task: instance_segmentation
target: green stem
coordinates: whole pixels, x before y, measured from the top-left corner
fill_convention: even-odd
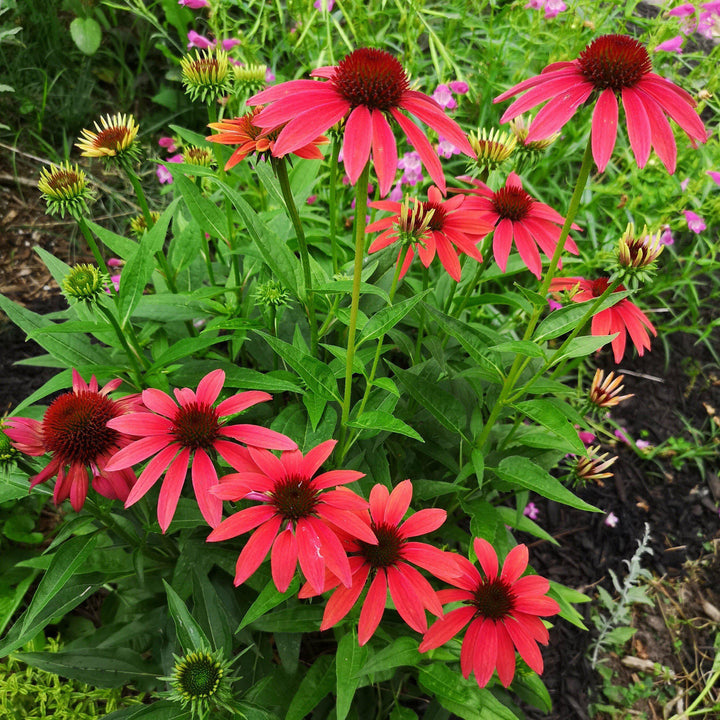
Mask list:
[[[110,271],[100,252],[97,244],[89,229],[85,220],[82,216],[77,216],[77,222],[79,227],[86,240],[91,251],[98,265],[104,274],[110,277]],[[111,282],[111,292],[115,295],[114,287]]]
[[[309,252],[302,223],[295,203],[290,184],[285,156],[274,160],[273,164],[277,174],[287,211],[293,225],[298,243],[306,290],[307,310],[311,336],[311,352],[313,356],[317,356],[318,340],[318,335],[315,311]]]
[[[570,202],[566,218],[547,272],[538,292],[541,297],[546,296],[555,273],[571,227],[577,214],[584,189],[593,163],[591,140],[589,137],[574,190]],[[500,393],[481,432],[476,441],[476,447],[482,451],[495,424],[507,401],[524,367],[524,358],[518,353],[505,379]],[[530,318],[522,339],[529,340],[534,332],[544,308],[538,305],[534,310]]]
[[[369,177],[369,163],[366,164],[356,184],[355,229],[355,246],[354,269],[347,346],[344,394],[342,406],[341,423],[338,446],[340,460],[344,457],[346,451],[345,442],[351,402],[353,366],[355,351],[355,336],[358,316],[362,267],[364,254],[367,202],[367,192]]]
[[[720,677],[720,670],[717,670],[710,678],[698,696],[684,712],[682,715],[675,714],[669,720],[682,720],[683,717],[688,717],[692,714],[701,714],[709,711],[700,711],[697,713],[692,713],[695,709],[710,691]]]
[[[144,191],[137,175],[128,162],[124,162],[121,166],[125,172],[132,186],[141,208],[144,219],[148,230],[154,225]]]
[[[339,270],[338,252],[336,234],[337,236],[337,190],[340,144],[339,140],[336,136],[333,141],[331,162],[330,165],[330,188],[329,211],[331,253],[332,259],[333,274],[336,275]]]
[[[486,257],[490,250],[492,238],[492,234],[488,234],[483,241],[481,252],[484,261],[478,264],[475,274],[471,281],[467,286],[463,295],[455,317],[460,319],[462,313],[467,305],[472,294],[479,284],[481,278],[488,264]],[[449,312],[449,308],[445,312]]]
[[[424,309],[420,309],[420,319],[417,333],[417,338],[415,351],[416,362],[420,363],[420,355],[426,317]],[[429,288],[429,270],[423,267],[423,282],[422,289],[423,293]]]
[[[96,306],[107,319],[110,323],[131,364],[133,373],[136,383],[139,388],[143,388],[148,386],[142,381],[142,372],[138,360],[146,362],[144,356],[136,350],[130,346],[126,337],[117,320],[110,309],[105,307],[100,302]]]

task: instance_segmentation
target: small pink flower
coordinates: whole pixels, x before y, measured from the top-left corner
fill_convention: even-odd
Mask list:
[[[461,152],[453,144],[444,138],[440,137],[437,149],[438,155],[447,159],[451,158],[454,154],[458,154]]]
[[[659,241],[665,245],[674,245],[674,239],[669,225],[666,225],[664,228]]]
[[[402,185],[399,180],[392,189],[389,195],[388,200],[395,202],[401,202],[403,198],[403,194]]]
[[[174,153],[177,151],[177,147],[175,144],[174,138],[165,136],[158,139],[158,145],[163,148],[169,153]]]
[[[188,41],[187,48],[211,49],[215,47],[216,43],[192,30],[188,31]]]
[[[688,186],[690,181],[690,178],[686,178],[680,182],[681,192],[686,192]]]
[[[622,442],[626,444],[631,445],[632,443],[628,436],[627,436],[625,428],[617,428],[614,432],[615,437],[616,437]]]
[[[548,299],[548,304],[549,308],[551,311],[560,309],[563,307],[561,303],[551,298]]]
[[[706,171],[706,174],[709,175],[716,184],[720,185],[720,172],[714,171]]]
[[[222,48],[226,51],[230,51],[234,47],[241,44],[241,40],[235,38],[226,39],[221,41]]]
[[[414,186],[423,181],[424,179],[422,172],[422,161],[419,154],[415,150],[404,154],[398,161],[397,167],[403,171],[403,175],[401,179],[402,183]]]
[[[654,49],[655,52],[680,52],[684,41],[683,35],[678,35],[657,45]]]
[[[122,259],[116,258],[109,258],[107,261],[107,266],[110,267],[120,267],[124,265],[124,261]]]
[[[567,9],[567,5],[561,0],[546,0],[545,7],[545,20],[554,19],[559,13],[564,11]]]
[[[690,3],[686,3],[676,8],[671,9],[668,13],[669,16],[680,17],[686,17],[691,16],[695,14],[695,9],[694,5]]]
[[[267,68],[265,72],[265,79],[266,83],[270,83],[275,81],[276,77],[272,69],[268,68]]]
[[[588,447],[594,444],[596,440],[596,435],[590,432],[579,430],[578,432],[578,436],[585,446]]]
[[[449,86],[452,92],[461,95],[467,94],[469,87],[467,83],[463,81],[456,80],[449,83]]]
[[[306,201],[308,203],[307,204],[311,205],[315,203],[317,200],[317,195],[309,195]]]
[[[445,84],[440,84],[433,93],[432,98],[442,107],[448,109],[453,109],[458,105],[452,96],[450,88]]]
[[[199,9],[210,6],[208,0],[178,0],[179,5],[187,7],[191,9]]]
[[[532,501],[527,503],[527,504],[523,511],[523,515],[527,517],[531,520],[536,520],[539,516],[540,512],[536,505]]]
[[[173,177],[172,175],[166,166],[162,164],[158,164],[156,168],[156,175],[160,184],[173,184]]]
[[[648,440],[638,439],[635,444],[638,449],[645,449],[650,448],[651,444]]]
[[[687,223],[689,229],[695,233],[698,234],[706,229],[706,225],[702,217],[690,210],[685,210],[684,213]]]
[[[313,7],[319,11],[323,11],[330,12],[333,10],[335,0],[314,0]]]
[[[611,511],[604,519],[604,524],[609,527],[613,528],[616,527],[620,519]]]

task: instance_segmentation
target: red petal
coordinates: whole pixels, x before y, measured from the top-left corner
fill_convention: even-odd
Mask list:
[[[216,409],[219,417],[223,417],[233,415],[259,403],[271,400],[272,396],[268,393],[260,391],[247,391],[232,396],[221,402]]]
[[[527,546],[523,544],[519,544],[510,550],[505,559],[500,577],[500,579],[508,583],[512,584],[520,577],[527,567],[528,561],[528,551]]]
[[[282,521],[281,517],[273,517],[257,529],[251,536],[241,552],[236,563],[236,573],[234,584],[239,585],[255,572],[265,558],[271,547],[276,536]]]
[[[337,442],[336,440],[328,440],[313,448],[304,456],[301,465],[301,472],[303,476],[308,478],[312,477],[328,458],[332,452]]]
[[[372,122],[370,112],[366,106],[360,105],[352,110],[346,122],[343,145],[343,162],[351,184],[355,185],[369,159],[372,139]]]
[[[153,436],[167,434],[171,432],[174,426],[172,421],[165,417],[156,414],[139,412],[141,413],[131,413],[113,418],[107,422],[107,426],[113,429],[126,434],[136,436]]]
[[[299,114],[288,123],[280,133],[274,145],[273,154],[280,157],[308,144],[318,136],[345,116],[350,108],[348,101],[334,98],[331,102],[320,105],[313,109]]]
[[[168,446],[173,439],[172,437],[167,435],[159,436],[154,435],[134,441],[116,453],[105,466],[105,470],[115,471],[132,466],[144,460]],[[176,443],[173,447],[177,448]]]
[[[498,644],[496,665],[499,678],[504,687],[508,688],[514,677],[516,663],[514,646],[511,638],[503,624],[499,623],[496,627]]]
[[[296,571],[298,550],[297,541],[292,531],[289,527],[277,535],[272,549],[271,558],[271,568],[273,580],[278,591],[285,592],[288,588]]]
[[[222,517],[222,502],[217,496],[210,494],[209,489],[218,483],[217,473],[211,460],[203,450],[196,450],[193,460],[192,469],[192,479],[194,491],[199,508],[205,520],[212,527],[219,525]]]
[[[508,632],[513,643],[521,656],[530,667],[532,669],[540,675],[543,671],[543,662],[541,653],[535,641],[531,637],[525,629],[522,624],[512,617],[506,617],[503,621],[504,625]]]
[[[171,445],[160,452],[150,461],[141,474],[125,500],[125,508],[129,507],[145,495],[167,468],[179,449],[178,445]]]
[[[244,509],[232,515],[220,523],[210,534],[207,539],[208,542],[215,542],[229,539],[245,533],[256,528],[271,519],[275,514],[275,510],[274,506],[261,504]]]
[[[498,642],[496,625],[495,620],[485,619],[480,626],[477,635],[473,656],[473,668],[477,683],[482,688],[486,686],[493,674],[497,661]]]
[[[447,116],[442,109],[437,109],[428,103],[416,99],[410,96],[405,95],[400,103],[400,107],[414,115],[452,143],[458,150],[471,157],[477,157],[469,143],[466,134],[454,120]]]
[[[371,584],[361,610],[358,626],[358,642],[361,647],[369,640],[377,628],[382,617],[385,608],[387,593],[386,575],[383,571],[379,570],[376,575]]]
[[[417,536],[432,532],[437,529],[444,523],[448,513],[442,509],[431,508],[418,511],[408,518],[398,529],[399,534],[404,538]]]
[[[410,480],[404,480],[395,487],[390,494],[388,502],[385,509],[385,523],[393,526],[397,526],[403,518],[409,507],[412,496],[413,489]]]
[[[651,130],[648,116],[643,103],[634,88],[623,88],[622,97],[627,123],[629,141],[639,168],[643,168],[647,162],[651,147]]]
[[[511,220],[505,218],[500,221],[495,229],[493,239],[493,252],[495,260],[498,266],[503,273],[505,272],[513,238],[513,224]]]
[[[600,172],[604,171],[610,159],[616,142],[618,115],[618,106],[615,94],[612,89],[606,89],[601,94],[593,111],[591,136],[593,158]]]
[[[419,652],[424,652],[441,646],[454,636],[471,621],[475,612],[475,607],[461,607],[447,614],[442,618],[436,621],[424,635],[423,639],[419,647]]]
[[[172,520],[183,486],[187,472],[190,454],[189,449],[183,449],[170,465],[161,487],[158,501],[157,514],[159,524],[163,533],[166,531]]]
[[[396,567],[391,566],[386,569],[390,593],[397,611],[406,623],[417,632],[424,633],[427,629],[427,621],[424,606],[413,585]]]
[[[219,395],[224,383],[225,377],[225,372],[221,369],[216,369],[205,376],[199,382],[196,394],[197,402],[201,404],[213,405]]]
[[[398,162],[396,141],[391,128],[383,112],[376,109],[372,111],[372,151],[373,161],[379,184],[380,196],[384,197],[390,189],[395,178]]]
[[[490,543],[483,538],[475,538],[473,541],[473,548],[487,579],[492,582],[498,576],[498,560],[496,551]]]
[[[364,587],[369,571],[369,565],[364,565],[352,576],[352,584],[349,588],[344,586],[339,587],[328,600],[324,613],[320,630],[323,631],[332,627],[345,617],[357,601]]]
[[[219,430],[219,434],[223,436],[230,437],[251,446],[277,450],[295,450],[297,447],[296,443],[286,436],[278,432],[255,425],[249,424],[235,424],[237,425],[224,426]]]
[[[432,179],[444,194],[446,190],[446,184],[440,161],[425,135],[417,125],[397,110],[393,108],[391,113],[398,123],[405,134],[408,140],[420,156],[423,166],[426,168]]]

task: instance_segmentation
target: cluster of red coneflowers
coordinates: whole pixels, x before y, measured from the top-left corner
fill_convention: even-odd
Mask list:
[[[368,584],[358,626],[360,645],[365,644],[377,629],[384,612],[388,591],[399,614],[412,629],[425,634],[420,651],[437,648],[469,624],[462,650],[462,671],[466,678],[473,671],[480,686],[486,685],[496,667],[501,682],[508,687],[514,675],[516,649],[534,671],[542,672],[542,658],[536,643],[547,644],[548,632],[539,617],[559,613],[558,603],[547,595],[550,581],[531,574],[523,577],[529,557],[524,544],[513,548],[499,573],[497,555],[487,541],[475,539],[474,548],[484,574],[464,558],[413,539],[437,530],[447,518],[443,509],[424,509],[408,515],[412,494],[411,480],[400,482],[391,492],[381,483],[372,487],[368,501],[345,486],[364,476],[356,470],[333,469],[319,472],[337,443],[330,439],[303,454],[289,437],[257,425],[232,422],[229,418],[271,397],[267,393],[248,390],[217,402],[224,385],[224,371],[216,370],[203,377],[196,390],[175,389],[175,399],[155,388],[115,400],[108,395],[122,383],[115,379],[100,389],[94,375],[88,384],[73,369],[73,390],[53,400],[42,422],[26,418],[10,418],[6,432],[20,451],[36,456],[52,453],[50,464],[30,481],[32,487],[57,475],[54,496],[56,504],[69,497],[74,510],[80,511],[87,497],[89,477],[96,492],[131,506],[145,495],[164,473],[156,513],[163,533],[171,523],[189,469],[200,512],[213,529],[207,541],[223,541],[252,531],[237,560],[235,585],[245,582],[270,554],[272,578],[279,592],[286,592],[299,566],[306,581],[299,594],[305,598],[331,591],[320,629],[330,628],[347,615]],[[222,520],[223,500],[246,503],[246,507]],[[457,588],[437,591],[416,567]],[[218,478],[215,462],[218,455],[236,471]],[[463,606],[444,615],[443,604],[459,603]],[[428,631],[426,609],[439,618]],[[149,458],[138,478],[131,467]]]
[[[336,444],[331,439],[302,454],[292,439],[258,425],[235,423],[230,418],[271,396],[262,392],[243,392],[219,401],[225,374],[217,369],[203,378],[196,389],[175,389],[174,398],[154,388],[116,400],[108,396],[121,382],[115,379],[100,390],[94,376],[88,384],[73,370],[73,390],[52,402],[42,422],[24,418],[9,418],[7,432],[18,450],[36,456],[51,453],[50,463],[30,481],[32,486],[56,476],[54,502],[69,498],[76,511],[84,505],[90,481],[97,492],[132,506],[163,477],[156,510],[163,533],[170,526],[189,469],[200,513],[213,529],[207,540],[222,541],[253,531],[238,557],[235,584],[243,583],[270,554],[272,577],[279,591],[287,590],[299,566],[306,581],[299,596],[308,597],[331,591],[321,626],[328,629],[346,616],[368,586],[358,622],[361,645],[371,637],[382,619],[388,591],[401,618],[423,636],[420,651],[435,649],[466,627],[460,659],[462,674],[485,686],[496,669],[501,683],[509,686],[515,672],[515,649],[537,673],[543,670],[537,643],[547,643],[548,633],[540,618],[560,612],[557,603],[547,596],[549,581],[526,573],[528,554],[524,544],[512,548],[501,569],[494,548],[481,538],[472,541],[482,573],[469,560],[412,539],[439,529],[447,515],[442,509],[425,509],[408,515],[413,490],[409,479],[390,490],[375,484],[367,500],[345,487],[363,476],[358,471],[335,469],[319,472]],[[495,192],[479,180],[444,201],[447,188],[440,161],[427,137],[409,116],[416,117],[469,156],[475,154],[464,132],[431,97],[411,89],[401,63],[383,50],[360,48],[334,66],[319,68],[311,74],[320,80],[293,80],[267,89],[250,98],[251,114],[211,125],[221,133],[208,139],[238,146],[227,167],[252,153],[317,157],[324,131],[342,122],[344,165],[351,182],[356,183],[371,160],[384,198],[395,180],[398,157],[392,122],[402,130],[434,182],[426,201],[374,203],[376,208],[392,213],[367,229],[382,232],[369,249],[378,250],[400,240],[404,245],[397,257],[404,275],[416,252],[427,267],[437,255],[450,276],[460,280],[459,253],[483,261],[476,244],[493,231],[493,255],[504,272],[513,242],[531,273],[541,277],[540,249],[549,257],[555,253],[565,218],[530,196],[515,173]],[[591,138],[592,154],[600,172],[607,166],[615,145],[620,97],[625,111],[629,141],[639,167],[645,166],[652,147],[670,173],[675,170],[676,148],[668,116],[695,142],[705,141],[705,131],[689,94],[653,73],[646,49],[630,37],[609,34],[594,41],[572,62],[557,63],[499,96],[496,102],[524,92],[503,115],[503,122],[545,102],[528,129],[527,143],[555,134],[591,98],[595,99]],[[623,356],[627,332],[640,353],[649,346],[650,320],[627,299],[595,316],[592,331],[597,334],[620,333],[613,343],[616,360]],[[574,300],[600,296],[609,286],[607,279],[556,279],[550,290],[577,289]],[[222,520],[223,501],[243,502],[247,506]],[[455,588],[436,591],[417,567]],[[106,127],[84,139],[96,155]],[[236,471],[219,478],[215,464],[218,456]],[[426,610],[439,618],[428,630]],[[138,478],[131,467],[148,460]],[[577,244],[568,239],[567,250],[578,253]],[[445,615],[443,605],[460,604]]]

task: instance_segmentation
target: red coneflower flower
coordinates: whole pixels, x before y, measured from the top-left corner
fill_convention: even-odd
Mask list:
[[[142,401],[149,412],[136,412],[111,420],[108,427],[140,438],[116,454],[108,465],[115,470],[129,467],[153,456],[125,501],[127,508],[146,494],[167,469],[158,500],[158,521],[163,532],[170,526],[184,483],[188,467],[192,463],[192,482],[198,505],[206,521],[214,527],[221,521],[222,501],[209,493],[209,488],[217,483],[217,473],[209,454],[215,451],[230,464],[238,457],[245,458],[244,449],[232,440],[261,447],[284,450],[294,449],[298,446],[289,438],[277,432],[251,424],[228,424],[221,419],[237,414],[258,403],[270,400],[272,395],[258,391],[243,392],[230,397],[214,407],[224,383],[225,373],[220,369],[208,373],[200,382],[196,392],[186,388],[174,390],[176,402],[164,392],[153,388],[142,391]]]
[[[139,405],[139,397],[133,394],[115,401],[107,396],[121,384],[121,379],[112,380],[99,390],[96,378],[92,376],[88,385],[73,368],[73,390],[58,397],[50,404],[41,422],[29,418],[17,417],[8,418],[6,433],[14,442],[14,448],[28,455],[37,456],[52,452],[53,456],[48,465],[31,479],[30,488],[57,475],[54,491],[54,501],[57,506],[69,497],[74,510],[79,512],[85,501],[89,485],[88,472],[92,478],[93,489],[103,496],[124,501],[136,480],[134,473],[128,469],[108,469],[108,459],[132,440],[106,425],[109,420],[134,411]]]
[[[334,528],[342,528],[351,535],[371,544],[378,542],[371,529],[355,513],[367,507],[367,501],[345,488],[331,490],[327,488],[344,485],[363,477],[363,473],[350,470],[331,470],[315,476],[336,445],[336,440],[328,440],[303,455],[299,450],[282,453],[279,458],[269,452],[249,447],[244,461],[238,457],[232,465],[241,472],[225,475],[211,491],[218,499],[236,501],[244,499],[260,502],[225,519],[206,539],[211,542],[225,540],[255,530],[238,557],[234,584],[239,585],[255,572],[272,548],[271,569],[274,582],[280,592],[286,591],[294,575],[298,561],[307,580],[318,593],[322,592],[326,568],[348,587],[351,583],[351,571],[346,554]]]
[[[400,277],[404,276],[412,261],[416,247],[423,266],[428,267],[437,253],[444,268],[458,282],[461,277],[461,268],[457,252],[462,252],[482,263],[482,257],[475,245],[493,228],[468,206],[463,195],[458,195],[444,202],[438,187],[433,186],[428,191],[428,201],[410,200],[401,203],[388,200],[368,203],[374,208],[394,213],[367,226],[366,232],[384,231],[369,246],[370,253],[380,250],[397,241],[401,244],[398,256],[399,263],[407,246]]]
[[[254,120],[262,109],[257,107],[240,117],[222,120],[216,123],[208,123],[209,127],[220,132],[206,137],[208,141],[229,145],[239,145],[227,162],[225,166],[226,171],[232,168],[250,154],[254,152],[260,155],[272,153],[277,138],[281,128],[263,128],[254,124]],[[323,155],[317,146],[329,142],[327,137],[321,135],[306,144],[292,151],[298,157],[309,159],[322,159]]]
[[[296,80],[285,82],[256,94],[247,103],[251,105],[268,104],[254,122],[263,127],[274,128],[287,122],[277,139],[273,154],[281,156],[300,148],[341,120],[345,119],[343,154],[345,168],[351,182],[355,184],[371,155],[379,182],[381,196],[386,195],[394,181],[397,167],[397,146],[388,118],[394,119],[419,155],[433,180],[445,192],[445,181],[439,159],[427,137],[401,110],[415,116],[448,140],[466,155],[475,156],[466,136],[457,123],[446,115],[440,105],[427,95],[410,89],[407,76],[400,62],[386,51],[361,47],[348,55],[337,65],[318,68],[310,74],[328,81]]]
[[[622,98],[626,116],[628,137],[638,166],[642,168],[646,163],[652,146],[670,174],[675,170],[677,150],[673,133],[666,115],[673,119],[686,133],[695,147],[695,141],[704,142],[707,136],[702,122],[694,110],[696,103],[689,94],[671,82],[654,73],[648,53],[643,45],[629,36],[612,34],[599,37],[589,44],[575,61],[552,63],[539,75],[521,82],[493,100],[499,102],[527,90],[526,94],[512,103],[500,119],[503,123],[548,100],[530,125],[527,142],[543,139],[558,131],[595,92],[597,100],[592,119],[592,153],[599,170],[603,171],[609,161],[616,141],[618,118],[618,95]]]
[[[426,609],[438,617],[442,617],[442,607],[436,593],[425,578],[408,563],[417,565],[443,579],[453,574],[449,568],[454,568],[454,556],[428,544],[411,541],[410,538],[434,531],[445,521],[447,513],[441,509],[427,509],[418,511],[402,522],[412,498],[412,484],[408,479],[397,485],[390,494],[384,485],[376,484],[370,493],[370,518],[364,518],[377,539],[377,544],[369,544],[361,540],[349,539],[345,547],[355,554],[349,558],[352,574],[352,585],[335,589],[327,604],[320,629],[325,630],[333,626],[343,618],[356,603],[370,576],[371,582],[361,610],[358,629],[358,642],[362,647],[376,631],[384,612],[388,589],[399,614],[411,628],[422,633],[427,630]],[[328,573],[323,593],[339,586],[340,580]],[[320,593],[306,585],[299,593],[300,598],[310,597]]]
[[[456,563],[461,574],[448,582],[459,589],[438,591],[438,595],[444,603],[462,602],[463,606],[449,612],[428,630],[419,647],[421,653],[441,646],[468,625],[462,644],[460,660],[462,674],[467,679],[472,671],[480,688],[486,686],[496,668],[502,685],[508,687],[514,678],[516,649],[530,668],[539,674],[543,672],[543,660],[537,643],[548,644],[548,632],[539,616],[549,616],[558,613],[560,609],[556,601],[546,595],[549,588],[549,580],[536,575],[520,577],[527,567],[528,551],[524,544],[516,546],[508,554],[500,573],[495,549],[484,539],[474,538],[473,546],[483,571],[484,578],[472,563],[462,557],[456,557]]]
[[[465,176],[459,178],[475,185],[473,189],[459,191],[473,195],[467,202],[468,209],[479,211],[478,216],[482,222],[494,226],[493,253],[500,270],[505,272],[513,240],[523,261],[530,271],[539,279],[541,275],[542,266],[538,246],[549,259],[554,253],[565,218],[547,205],[532,198],[523,188],[519,176],[513,172],[508,175],[505,186],[494,192],[481,181]],[[568,251],[577,255],[579,251],[574,241],[568,237],[565,246]],[[572,229],[581,230],[574,223]]]
[[[642,356],[645,349],[650,349],[650,340],[646,328],[654,335],[658,335],[655,328],[645,314],[633,303],[627,299],[622,299],[614,305],[599,312],[592,318],[591,329],[592,335],[601,336],[619,333],[611,343],[615,362],[619,363],[624,355],[626,344],[626,332],[628,333],[640,356]],[[609,278],[599,278],[593,281],[580,277],[556,278],[552,280],[549,288],[551,292],[569,291],[578,290],[571,295],[574,302],[583,302],[600,296],[609,287]],[[620,284],[614,292],[620,292],[626,289]]]

